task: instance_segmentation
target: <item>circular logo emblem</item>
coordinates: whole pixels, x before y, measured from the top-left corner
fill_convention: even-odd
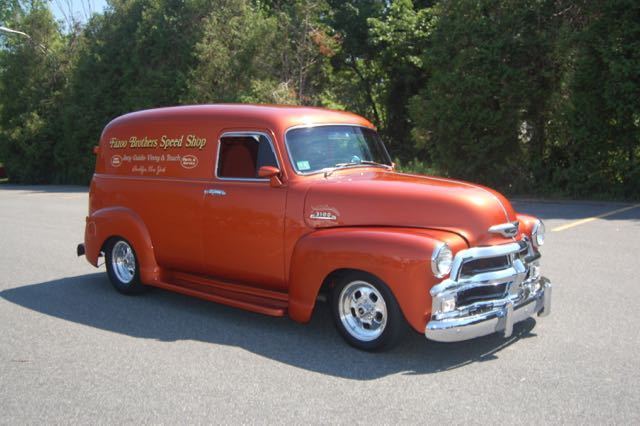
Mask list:
[[[122,157],[118,155],[115,155],[111,157],[111,165],[114,167],[119,167],[122,163]]]
[[[181,163],[182,167],[186,169],[190,169],[195,168],[198,164],[198,159],[196,156],[192,155],[186,155],[181,158]]]

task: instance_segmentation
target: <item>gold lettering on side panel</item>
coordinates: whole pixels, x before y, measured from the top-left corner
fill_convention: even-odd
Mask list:
[[[194,134],[183,134],[178,136],[163,135],[159,138],[152,138],[148,136],[131,136],[127,139],[111,138],[108,142],[111,149],[118,150],[131,149],[135,150],[142,149],[153,149],[153,151],[117,154],[112,155],[109,161],[112,168],[119,168],[123,165],[128,165],[124,169],[141,176],[161,176],[167,174],[167,167],[177,165],[184,169],[196,169],[200,162],[197,152],[203,150],[207,144],[207,139]]]
[[[133,149],[160,148],[164,150],[187,148],[201,150],[207,145],[207,139],[193,134],[183,135],[176,137],[171,137],[167,135],[162,135],[160,139],[156,139],[145,136],[132,136],[127,139],[119,139],[114,137],[109,140],[109,147],[112,149]]]

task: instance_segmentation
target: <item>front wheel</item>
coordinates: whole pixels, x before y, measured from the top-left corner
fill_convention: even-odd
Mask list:
[[[386,285],[381,281],[374,277],[364,273],[350,273],[341,280],[332,291],[332,309],[335,324],[343,338],[351,345],[362,350],[373,351],[391,348],[397,341],[401,335],[404,328],[404,318],[395,298]]]
[[[128,241],[121,238],[113,238],[107,244],[105,248],[105,252],[107,273],[112,284],[119,292],[126,294],[139,294],[147,289],[140,281],[139,272],[139,265],[135,251]]]

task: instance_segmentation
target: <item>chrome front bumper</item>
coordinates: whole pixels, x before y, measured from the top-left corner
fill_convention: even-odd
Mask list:
[[[450,278],[433,287],[430,293],[433,301],[431,319],[426,326],[425,335],[428,339],[443,342],[453,342],[466,340],[491,334],[495,332],[502,332],[506,338],[512,335],[514,324],[535,315],[544,316],[550,315],[552,286],[549,280],[539,275],[538,263],[527,240],[515,243],[491,247],[474,248],[461,251],[455,256]],[[461,278],[462,265],[471,260],[491,258],[499,256],[508,256],[510,260],[509,267],[497,271],[485,272],[468,277]],[[501,298],[478,301],[474,303],[460,304],[458,299],[460,295],[471,290],[483,288],[495,288],[496,285],[506,289]]]

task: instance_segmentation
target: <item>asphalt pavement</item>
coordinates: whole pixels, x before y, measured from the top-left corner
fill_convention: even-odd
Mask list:
[[[519,323],[508,340],[495,335],[466,342],[447,344],[430,342],[421,335],[409,333],[393,351],[374,354],[360,352],[346,345],[335,331],[326,304],[319,305],[310,324],[302,325],[285,318],[271,318],[160,290],[134,297],[121,296],[111,288],[103,268],[95,269],[75,253],[76,244],[82,241],[87,207],[87,189],[76,187],[24,187],[0,185],[0,424],[71,423],[295,423],[391,424],[398,423],[546,424],[551,423],[640,423],[640,335],[637,304],[640,299],[640,207],[622,203],[514,201],[517,210],[543,217],[548,233],[542,260],[543,273],[554,283],[552,315]]]

